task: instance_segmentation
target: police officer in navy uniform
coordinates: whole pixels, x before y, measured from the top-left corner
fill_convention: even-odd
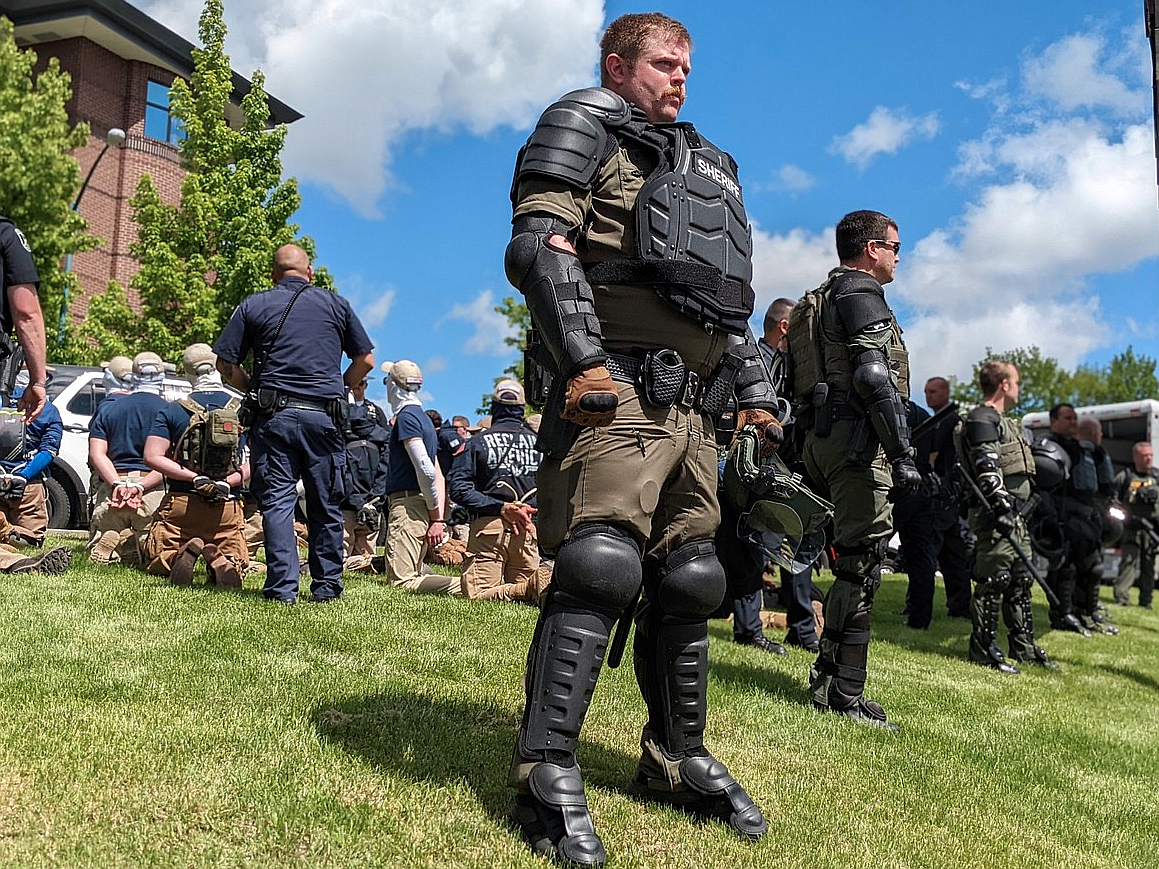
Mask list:
[[[687,123],[674,123],[684,100],[692,44],[684,25],[657,12],[616,18],[601,38],[601,87],[569,93],[547,109],[519,156],[513,187],[513,231],[505,262],[508,279],[523,293],[541,342],[529,343],[552,379],[537,442],[545,457],[537,475],[540,546],[557,559],[528,657],[527,699],[508,778],[517,795],[511,817],[533,849],[582,866],[602,865],[607,856],[587,808],[575,749],[602,664],[616,623],[628,618],[643,587],[632,651],[636,675],[647,712],[636,775],[629,787],[645,799],[676,803],[698,816],[724,819],[737,833],[756,839],[768,829],[760,809],[703,742],[707,716],[708,618],[725,597],[726,579],[711,540],[720,520],[714,421],[735,394],[740,425],[753,425],[770,450],[780,439],[775,395],[747,324],[752,310],[750,233],[734,161]]]
[[[38,297],[38,274],[33,262],[30,245],[24,235],[9,218],[0,214],[0,274],[2,274],[3,292],[0,296],[0,329],[5,341],[14,329],[24,354],[24,362],[29,375],[29,384],[17,402],[17,408],[25,413],[26,423],[34,420],[44,408],[47,400],[47,376],[44,320]],[[0,389],[8,389],[10,384],[0,384]]]
[[[344,446],[342,428],[347,411],[346,389],[361,382],[374,367],[373,344],[349,303],[337,294],[311,285],[313,272],[307,252],[294,244],[277,249],[272,269],[273,289],[247,298],[237,308],[214,347],[219,369],[227,381],[245,393],[254,415],[250,434],[252,487],[261,508],[268,569],[263,594],[269,600],[292,605],[297,599],[300,567],[293,523],[299,478],[305,486],[312,601],[329,602],[342,594],[343,520],[340,504],[344,495],[341,468]],[[253,378],[240,365],[252,351],[255,357]],[[352,360],[343,374],[340,366],[343,353]]]

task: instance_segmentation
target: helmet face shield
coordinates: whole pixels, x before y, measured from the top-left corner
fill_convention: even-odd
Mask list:
[[[792,473],[778,456],[760,459],[758,434],[751,428],[745,428],[737,437],[726,458],[723,474],[724,495],[732,509],[740,515],[738,531],[742,536],[756,535],[771,559],[780,566],[797,572],[812,561],[824,546],[823,529],[832,516],[833,505],[813,493],[803,482],[801,475]]]
[[[1035,465],[1035,485],[1039,488],[1051,492],[1059,486],[1068,478],[1071,466],[1071,459],[1062,446],[1052,439],[1046,438],[1039,438],[1030,446]]]

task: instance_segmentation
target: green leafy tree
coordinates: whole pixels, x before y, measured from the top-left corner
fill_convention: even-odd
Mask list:
[[[1124,402],[1148,398],[1159,398],[1159,380],[1156,376],[1156,360],[1146,355],[1137,355],[1131,345],[1126,350],[1115,356],[1104,366],[1082,366],[1074,373],[1072,389],[1072,403],[1078,406]]]
[[[975,364],[969,383],[952,382],[952,394],[955,400],[967,406],[981,402],[981,394],[977,384],[977,373],[987,359],[1000,358],[1014,363],[1019,368],[1021,388],[1019,405],[1011,411],[1012,415],[1041,411],[1063,402],[1079,406],[1111,403],[1159,397],[1159,381],[1156,377],[1156,361],[1145,355],[1136,355],[1132,347],[1117,355],[1105,366],[1079,366],[1073,373],[1064,370],[1054,358],[1043,356],[1039,348],[1033,346],[996,354],[987,346],[986,357]]]
[[[146,347],[172,360],[191,342],[212,342],[242,299],[269,286],[271,256],[280,245],[296,241],[313,254],[311,239],[294,239],[299,228],[288,220],[301,204],[295,180],[282,180],[280,154],[287,134],[284,126],[268,129],[269,110],[262,72],[253,73],[251,91],[242,100],[243,123],[236,130],[226,121],[226,110],[233,87],[230,60],[224,49],[226,32],[222,0],[206,0],[199,24],[201,47],[193,50],[194,69],[190,82],[175,79],[170,92],[171,113],[186,134],[179,147],[187,171],[178,206],[163,202],[150,176],[143,176],[131,201],[139,239],[129,248],[142,267],[130,284],[140,297],[140,315],[132,313],[124,290],[112,285],[104,296],[91,302],[85,333],[92,346],[91,359]],[[325,269],[315,277],[318,285],[330,285]]]
[[[70,125],[65,105],[71,97],[71,79],[54,57],[39,75],[33,74],[37,59],[35,52],[17,47],[12,22],[0,16],[0,212],[11,219],[27,236],[40,280],[39,297],[47,328],[48,359],[68,362],[68,355],[57,335],[66,285],[76,293],[75,276],[64,272],[61,265],[67,255],[98,246],[100,240],[86,234],[87,223],[69,207],[80,186],[80,167],[71,152],[88,142],[87,124]]]

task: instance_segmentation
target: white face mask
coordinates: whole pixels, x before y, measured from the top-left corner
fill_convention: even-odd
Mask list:
[[[406,390],[393,381],[393,379],[388,379],[387,388],[387,395],[391,408],[393,414],[397,414],[402,407],[409,405],[422,406],[417,393]]]

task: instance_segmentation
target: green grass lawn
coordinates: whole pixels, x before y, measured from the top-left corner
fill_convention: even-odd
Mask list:
[[[544,867],[505,825],[507,766],[521,708],[521,671],[536,613],[529,607],[409,595],[362,576],[348,576],[347,600],[336,605],[277,607],[262,602],[253,577],[242,594],[178,588],[125,568],[91,568],[80,553],[65,576],[0,576],[0,697],[0,864],[7,866]],[[615,867],[1044,867],[1153,867],[1159,860],[1159,613],[1115,609],[1123,633],[1116,637],[1047,633],[1040,640],[1064,669],[1004,677],[965,662],[967,623],[945,619],[940,591],[932,630],[912,632],[897,615],[906,591],[904,577],[887,577],[878,597],[868,691],[904,729],[899,735],[861,727],[810,710],[804,685],[811,656],[795,649],[783,659],[731,643],[730,625],[713,622],[708,742],[769,816],[770,832],[756,845],[661,806],[635,801],[622,791],[636,764],[642,708],[629,665],[603,674],[579,749],[597,828]]]

